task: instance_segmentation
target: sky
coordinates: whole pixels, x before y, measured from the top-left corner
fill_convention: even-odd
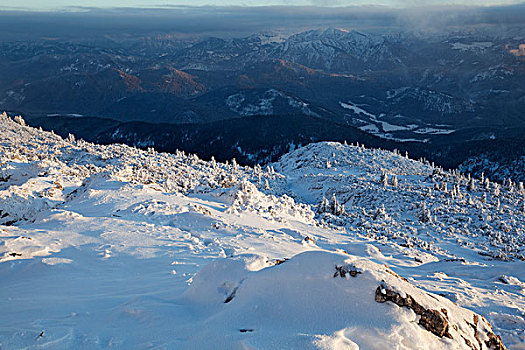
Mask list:
[[[338,28],[376,33],[403,31],[414,32],[451,32],[464,27],[495,31],[491,28],[511,30],[515,27],[523,28],[525,15],[525,0],[478,0],[474,1],[458,0],[249,0],[222,0],[212,2],[213,6],[206,6],[211,0],[0,0],[0,41],[13,41],[39,38],[48,39],[97,38],[113,35],[156,33],[168,33],[185,37],[213,36],[222,38],[243,37],[259,32],[296,33],[311,29]]]
[[[208,5],[217,6],[272,6],[276,5],[291,6],[320,6],[325,7],[348,6],[382,6],[398,8],[429,6],[445,6],[449,5],[476,6],[494,6],[520,4],[525,2],[525,0],[214,0],[98,0],[2,0],[0,4],[0,10],[60,11],[77,9],[85,7],[105,8],[122,7],[151,8],[177,6],[204,6]]]

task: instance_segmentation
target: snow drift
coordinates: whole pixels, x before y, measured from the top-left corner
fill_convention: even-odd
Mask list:
[[[234,161],[227,163],[207,162],[182,152],[167,154],[120,145],[97,145],[24,126],[21,117],[15,122],[2,114],[0,122],[0,275],[4,284],[0,291],[0,345],[1,349],[40,348],[66,349],[133,348],[311,348],[504,349],[522,349],[525,342],[525,268],[525,216],[523,210],[523,186],[509,181],[502,185],[485,178],[476,179],[392,152],[335,143],[320,143],[302,147],[267,166],[241,167]]]

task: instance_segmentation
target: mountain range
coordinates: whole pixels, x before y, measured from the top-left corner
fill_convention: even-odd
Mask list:
[[[141,147],[147,145],[170,151],[181,149],[195,151],[194,142],[204,145],[201,157],[211,156],[205,148],[213,148],[216,157],[224,160],[233,157],[243,164],[276,159],[293,144],[329,140],[365,143],[390,149],[400,149],[449,168],[473,164],[473,159],[492,157],[501,169],[512,163],[520,164],[525,145],[521,136],[525,127],[523,112],[525,105],[524,60],[518,48],[524,37],[519,31],[495,34],[458,32],[440,35],[404,33],[374,34],[331,28],[284,35],[267,33],[232,39],[211,38],[181,39],[168,35],[113,37],[88,42],[58,40],[1,42],[0,65],[0,107],[13,114],[21,113],[31,125],[44,127],[65,136],[74,130],[78,137],[97,142],[124,142]],[[507,175],[519,180],[518,172],[505,168],[490,173],[501,181]],[[284,136],[283,142],[269,143],[260,134],[268,134],[273,130]],[[284,124],[276,126],[271,122],[274,116]],[[187,143],[180,137],[180,133],[189,135]],[[302,117],[305,124],[295,130],[292,126],[301,124]],[[227,139],[223,144],[217,144],[216,139]],[[478,166],[471,169],[479,176]]]

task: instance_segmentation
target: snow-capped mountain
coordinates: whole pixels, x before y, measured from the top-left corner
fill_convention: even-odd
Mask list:
[[[208,150],[193,147],[195,143],[208,145],[222,161],[236,157],[243,165],[276,160],[294,145],[320,141],[339,141],[358,142],[389,149],[404,149],[419,157],[423,156],[446,168],[455,168],[485,154],[498,159],[501,166],[517,162],[525,150],[523,137],[525,98],[523,59],[520,49],[524,30],[516,26],[516,30],[490,33],[459,28],[454,33],[442,34],[399,32],[367,32],[332,28],[301,31],[284,35],[280,33],[255,33],[239,38],[221,38],[211,37],[185,38],[167,33],[155,35],[138,33],[112,36],[87,43],[81,40],[57,40],[0,42],[0,108],[23,116],[31,125],[55,131],[63,136],[72,132],[93,143],[124,142],[132,146],[154,146],[173,153],[177,149],[198,153],[201,158],[209,158]],[[263,127],[279,130],[283,141],[279,144],[259,135]],[[501,182],[500,174],[508,173],[516,181],[524,181],[510,169],[491,169],[490,177]],[[249,143],[232,136],[247,128]],[[268,118],[249,122],[246,117],[264,117]],[[285,121],[276,127],[273,123],[279,118]]]
[[[510,181],[503,187],[485,178],[479,179],[448,171],[391,152],[337,143],[318,143],[296,149],[268,167],[243,167],[234,162],[203,161],[194,155],[160,153],[117,144],[102,146],[24,126],[23,118],[9,119],[5,114],[0,117],[0,275],[4,284],[1,290],[0,343],[1,349],[40,348],[317,348],[504,349],[521,347],[525,341],[524,301],[525,215],[523,184]]]
[[[324,30],[313,30],[293,35],[286,40],[275,45],[264,53],[256,52],[257,57],[283,59],[315,68],[331,71],[352,71],[389,66],[399,63],[387,41],[382,36],[352,31],[331,28]]]

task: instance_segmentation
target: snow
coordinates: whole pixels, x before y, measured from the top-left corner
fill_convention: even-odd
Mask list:
[[[242,116],[265,115],[270,115],[275,113],[274,108],[274,104],[277,98],[281,98],[287,100],[289,106],[307,115],[318,115],[309,109],[308,104],[296,98],[286,95],[282,92],[274,89],[270,89],[260,95],[254,100],[253,96],[249,97],[243,92],[236,93],[227,97],[225,103],[230,109],[232,111]]]
[[[250,267],[257,259],[252,256],[223,260],[209,265],[198,273],[185,294],[185,298],[196,304],[209,307],[208,326],[215,334],[211,337],[208,331],[195,337],[191,347],[198,348],[208,348],[216,344],[216,339],[235,330],[245,330],[249,334],[249,344],[242,341],[240,345],[249,345],[256,348],[269,346],[268,334],[277,334],[279,339],[270,343],[282,347],[308,347],[316,344],[321,348],[332,348],[345,343],[369,349],[393,348],[400,344],[425,344],[425,348],[448,349],[454,342],[445,342],[428,332],[420,332],[416,313],[378,303],[374,299],[375,290],[382,284],[394,285],[408,291],[415,298],[433,308],[444,306],[451,311],[449,318],[472,319],[473,313],[457,307],[447,299],[427,295],[391,273],[388,267],[341,253],[337,254],[318,251],[300,253],[284,264],[273,267],[264,267],[264,260],[256,264],[259,269],[254,271]],[[347,275],[343,278],[334,277],[334,266],[349,266],[360,272],[354,277]],[[304,333],[296,334],[295,329],[302,329]],[[235,338],[244,340],[245,336],[240,334]],[[225,342],[218,347],[227,346],[229,342]],[[458,315],[452,315],[452,310],[457,311]],[[325,310],[334,310],[330,314]],[[311,321],[315,314],[315,322]]]
[[[425,143],[429,141],[429,139],[422,139],[394,137],[391,133],[384,133],[380,132],[379,127],[375,124],[367,124],[357,128],[361,130],[372,134],[378,137],[389,140],[393,140],[399,142],[418,142]],[[386,122],[381,122],[383,130],[392,132],[393,131],[399,131],[410,130],[410,127],[404,127],[390,124]]]
[[[49,114],[46,116],[50,117],[52,117],[65,116],[63,115],[70,117],[83,117],[83,115],[81,114],[72,113],[70,114]]]
[[[405,137],[399,137],[392,133],[403,131],[410,131],[416,134],[449,134],[455,131],[451,130],[432,128],[423,128],[416,130],[419,126],[415,124],[411,124],[404,126],[390,123],[378,119],[386,116],[383,113],[377,116],[363,109],[356,104],[349,101],[348,103],[340,102],[341,107],[345,109],[350,110],[356,114],[371,118],[366,121],[359,119],[353,118],[354,123],[356,123],[361,131],[367,132],[380,138],[400,142],[416,142],[425,143],[430,141],[429,139],[425,139]],[[396,90],[391,90],[387,92],[388,98],[393,98],[398,94],[403,92],[407,89],[400,89]],[[403,117],[398,114],[393,117],[398,118]]]
[[[443,135],[447,135],[452,133],[456,130],[444,129],[433,128],[428,127],[426,128],[422,128],[414,131],[414,133],[420,134],[424,134]]]
[[[0,345],[1,349],[196,348],[259,348],[378,349],[393,348],[428,349],[469,348],[465,339],[478,347],[474,328],[485,349],[491,333],[488,321],[510,349],[521,349],[525,343],[525,268],[525,215],[521,211],[523,192],[474,180],[475,189],[468,191],[469,179],[456,172],[448,172],[391,152],[334,143],[317,143],[296,149],[265,169],[204,161],[182,152],[165,154],[118,145],[99,146],[82,141],[64,140],[55,135],[18,124],[0,115],[0,277],[3,282],[0,292]],[[422,307],[447,316],[451,338],[436,336],[420,324],[420,315],[410,308],[374,300],[377,290],[411,297]],[[319,208],[323,198],[332,198],[324,211]],[[333,194],[344,210],[333,210]],[[355,271],[342,277],[339,271]],[[384,173],[388,183],[380,181]]]
[[[379,131],[378,127],[374,124],[367,124],[367,125],[359,127],[359,129],[366,132],[370,132],[374,134],[379,133]]]
[[[382,124],[382,128],[385,132],[398,131],[411,130],[410,126],[403,126],[391,124],[387,122],[382,121],[381,124]]]
[[[361,108],[349,101],[347,102],[349,103],[340,102],[341,107],[345,109],[351,110],[353,112],[357,114],[362,114],[369,117],[373,120],[375,121],[376,120],[376,116],[373,114]]]
[[[494,44],[493,42],[478,42],[466,43],[457,42],[450,44],[452,45],[452,49],[462,51],[481,51],[481,52],[487,49],[492,47]]]

